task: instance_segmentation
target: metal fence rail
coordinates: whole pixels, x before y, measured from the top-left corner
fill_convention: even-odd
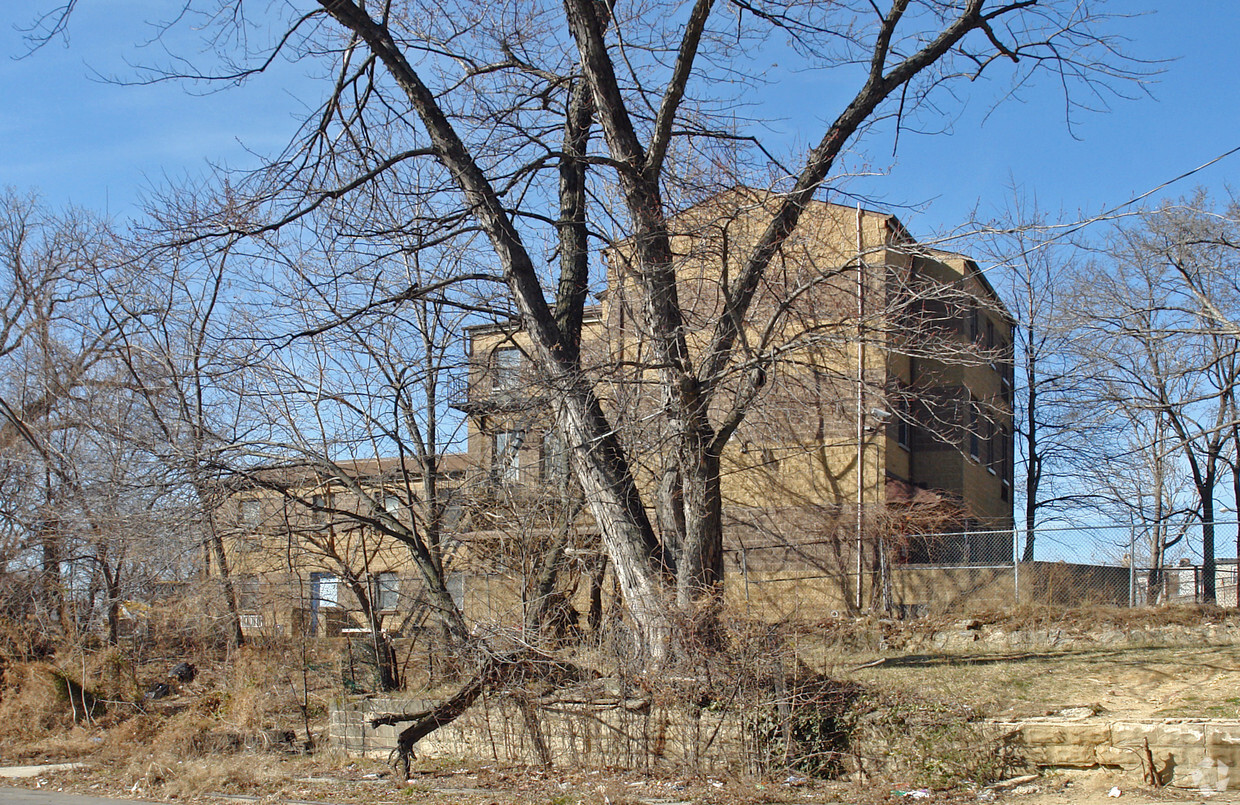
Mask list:
[[[1160,527],[1107,524],[1039,528],[1031,534],[1021,529],[890,536],[856,540],[841,538],[732,547],[727,551],[728,597],[733,606],[753,617],[810,617],[860,611],[881,611],[908,614],[1008,608],[1019,604],[1136,606],[1209,601],[1225,607],[1237,607],[1240,578],[1236,558],[1237,523],[1213,523],[1214,571],[1208,575],[1202,546],[1209,529],[1202,523],[1164,524]]]
[[[1216,558],[1210,573],[1201,550],[1206,528],[1198,522],[1161,529],[1108,524],[1037,529],[1031,536],[1021,529],[889,536],[858,541],[848,532],[831,539],[787,540],[729,547],[725,552],[724,602],[729,613],[770,622],[789,620],[812,622],[835,616],[872,611],[905,618],[935,613],[1001,612],[1026,603],[1065,608],[1098,604],[1122,607],[1151,606],[1210,601],[1224,607],[1237,607],[1240,575],[1235,555],[1237,523],[1213,523]],[[244,630],[257,634],[303,634],[314,637],[345,636],[369,629],[365,617],[342,585],[324,571],[234,578]],[[477,630],[521,640],[528,606],[528,581],[511,568],[479,568],[449,574],[449,591]],[[421,578],[405,569],[374,574],[371,590],[384,632],[430,642],[436,629]],[[590,621],[589,584],[566,576],[565,586],[573,590],[558,605],[566,634]],[[601,606],[612,615],[620,610],[610,600]]]

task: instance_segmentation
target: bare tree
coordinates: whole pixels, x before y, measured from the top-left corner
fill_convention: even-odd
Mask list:
[[[895,0],[886,11],[868,2],[813,5],[703,1],[667,6],[620,8],[579,0],[559,4],[460,3],[451,10],[323,0],[314,8],[290,8],[287,26],[270,29],[270,46],[257,53],[225,52],[222,67],[174,71],[181,77],[236,80],[255,74],[280,55],[330,57],[335,80],[294,146],[240,192],[267,224],[237,227],[234,216],[202,213],[178,237],[251,234],[287,225],[314,209],[329,208],[343,215],[396,201],[387,195],[409,165],[421,164],[424,179],[401,197],[442,231],[476,231],[484,241],[545,383],[556,390],[556,422],[570,448],[572,469],[602,538],[642,647],[655,664],[670,655],[675,619],[714,597],[721,579],[722,526],[718,459],[759,394],[765,356],[743,361],[738,352],[759,286],[815,195],[824,193],[847,149],[875,122],[933,113],[958,85],[1000,72],[1017,88],[1039,72],[1050,72],[1098,100],[1115,80],[1133,76],[1099,27],[1107,19],[1080,2],[1006,3]],[[669,495],[684,516],[667,518],[661,530],[652,524],[627,451],[579,358],[582,313],[592,277],[587,243],[607,221],[631,256],[642,305],[670,469]],[[769,172],[784,177],[720,287],[725,309],[693,349],[677,285],[673,212],[729,186],[758,183]],[[806,69],[841,68],[857,87],[809,140],[817,143],[789,170],[728,108],[759,82],[766,65],[761,44],[771,38],[785,39]],[[214,43],[231,42],[235,25],[253,25],[238,3],[195,9],[183,16],[214,30]],[[559,275],[540,269],[541,253],[559,258]],[[345,218],[359,236],[369,230],[367,217]]]
[[[387,300],[406,289],[437,287],[441,275],[464,281],[449,249],[439,253],[451,268],[432,262],[432,251],[365,254],[356,242],[338,250],[320,243],[305,251],[289,254],[277,287],[294,291],[275,298],[256,290],[248,339],[265,352],[263,362],[237,381],[234,394],[252,427],[245,441],[223,450],[215,460],[242,484],[265,490],[285,502],[280,528],[289,538],[290,551],[332,570],[350,588],[375,645],[384,687],[397,687],[400,681],[373,579],[398,547],[418,573],[422,598],[453,650],[461,651],[473,643],[463,611],[449,588],[453,545],[460,545],[460,500],[476,474],[462,464],[463,422],[446,414],[456,387],[464,388],[466,365],[461,343],[464,312],[446,303],[439,290],[410,295],[398,302]],[[367,312],[367,304],[377,296],[386,301]]]
[[[152,426],[149,449],[159,457],[168,475],[188,487],[197,506],[193,530],[199,534],[202,576],[219,580],[228,614],[227,632],[232,645],[244,645],[245,639],[224,543],[225,526],[219,521],[228,490],[217,459],[220,453],[243,439],[237,405],[226,389],[226,380],[246,368],[246,356],[236,354],[236,342],[225,337],[238,323],[237,311],[228,302],[228,253],[215,254],[190,246],[169,250],[144,251],[140,237],[130,244],[130,264],[139,268],[123,287],[108,287],[103,298],[113,321],[134,321],[136,326],[121,329],[119,358]]]
[[[1178,454],[1196,495],[1195,511],[1202,528],[1203,601],[1216,602],[1215,535],[1215,495],[1226,461],[1235,422],[1233,403],[1237,378],[1236,338],[1218,316],[1226,304],[1226,293],[1210,277],[1226,277],[1226,270],[1215,273],[1224,256],[1213,251],[1218,241],[1204,238],[1211,216],[1187,212],[1183,206],[1169,206],[1142,214],[1118,229],[1107,247],[1109,273],[1091,272],[1081,298],[1090,300],[1086,312],[1090,324],[1083,334],[1090,339],[1088,358],[1099,369],[1101,394],[1120,418],[1132,422],[1153,420],[1145,449],[1154,451],[1155,479],[1160,485],[1171,454]],[[1157,492],[1157,524],[1169,513],[1163,510],[1163,493]],[[1156,556],[1169,546],[1154,546]]]
[[[1240,233],[1240,208],[1233,199],[1221,208],[1202,190],[1192,196],[1163,206],[1146,217],[1146,234],[1142,247],[1173,271],[1197,305],[1196,312],[1210,344],[1209,352],[1222,360],[1212,369],[1221,385],[1226,411],[1220,413],[1218,428],[1229,431],[1230,444],[1227,461],[1233,477],[1233,509],[1240,517],[1240,464],[1235,457],[1240,446],[1240,411],[1237,407],[1235,382],[1228,378],[1235,370],[1235,354],[1240,333]],[[1238,533],[1236,547],[1240,554],[1240,537]]]
[[[1016,192],[1001,215],[1003,223],[983,225],[983,247],[990,261],[998,268],[1007,290],[1006,298],[1016,322],[1014,332],[1015,376],[1011,391],[1018,452],[1024,471],[1023,487],[1024,543],[1021,561],[1034,562],[1037,528],[1056,512],[1090,503],[1089,493],[1080,487],[1077,470],[1091,465],[1096,453],[1084,447],[1098,423],[1076,404],[1088,380],[1088,367],[1076,347],[1079,319],[1074,303],[1073,278],[1080,248],[1063,240],[1064,224],[1041,211],[1035,202]]]
[[[109,632],[115,638],[121,579],[133,554],[111,537],[126,502],[113,495],[140,475],[143,461],[118,457],[134,447],[120,445],[104,434],[127,431],[119,422],[134,422],[124,386],[115,374],[116,342],[132,319],[112,320],[105,314],[101,286],[123,273],[116,235],[107,224],[80,211],[51,212],[34,197],[6,191],[0,199],[0,342],[0,460],[3,464],[4,492],[0,513],[9,542],[8,565],[39,568],[36,599],[43,614],[52,616],[52,628],[71,635],[94,608],[89,606],[76,613],[68,591],[89,588],[89,599],[99,579],[109,608]]]

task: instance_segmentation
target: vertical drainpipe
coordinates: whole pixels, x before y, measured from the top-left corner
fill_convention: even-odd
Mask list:
[[[863,551],[864,457],[865,394],[864,386],[865,351],[864,340],[865,290],[865,265],[862,223],[864,217],[859,203],[856,210],[857,285],[857,353],[856,438],[856,480],[857,484],[856,503],[857,508],[856,515],[856,606],[859,613],[862,609],[864,572]]]

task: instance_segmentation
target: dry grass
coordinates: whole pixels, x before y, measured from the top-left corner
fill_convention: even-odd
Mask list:
[[[441,762],[422,765],[423,782],[398,790],[380,762],[352,760],[321,750],[311,757],[291,753],[305,736],[306,717],[321,736],[330,697],[340,692],[340,678],[328,644],[271,643],[234,651],[180,636],[167,645],[144,644],[141,651],[71,648],[41,662],[9,661],[0,690],[0,753],[13,761],[87,760],[97,767],[83,782],[144,797],[188,799],[212,792],[347,802],[373,801],[380,790],[388,801],[417,800],[424,792],[496,789],[505,795],[435,794],[439,801],[614,805],[654,797],[719,803],[797,801],[804,792],[781,783],[788,771],[771,780],[641,779],[561,768],[551,777],[532,770],[460,774],[461,767]],[[728,623],[721,658],[683,675],[694,684],[647,679],[639,683],[652,699],[681,697],[728,706],[738,691],[758,698],[774,678],[804,678],[825,671],[832,677],[858,683],[872,694],[873,708],[855,712],[859,755],[896,757],[866,788],[848,789],[847,799],[861,802],[880,790],[918,782],[936,786],[1001,774],[1003,759],[986,756],[971,725],[976,715],[1040,715],[1067,706],[1095,705],[1114,714],[1135,715],[1143,702],[1149,715],[1240,716],[1240,646],[1142,645],[1141,630],[1237,625],[1236,616],[1214,609],[1119,610],[1098,608],[1068,612],[1029,607],[1003,618],[983,613],[966,625],[957,618],[910,622],[841,619],[798,627],[750,622]],[[942,634],[1011,632],[1024,629],[1084,635],[1116,631],[1135,635],[1124,647],[1096,645],[1062,650],[1013,651],[993,643],[949,650],[935,648]],[[77,721],[55,682],[55,672],[73,677],[109,703],[106,711],[91,721]],[[200,677],[168,700],[141,704],[141,693],[182,658],[197,664]],[[297,732],[297,745],[273,749],[262,739],[269,730]],[[583,653],[584,664],[606,672],[616,661],[602,648]],[[333,783],[305,783],[308,777],[332,777]],[[302,664],[311,669],[306,692]]]
[[[1011,718],[1047,715],[1070,707],[1088,707],[1115,718],[1186,717],[1240,717],[1240,645],[1225,639],[1212,642],[1201,637],[1191,623],[1186,625],[1183,639],[1170,645],[1148,645],[1138,632],[1128,644],[1075,645],[1070,648],[1035,648],[1024,650],[982,645],[973,650],[899,649],[866,656],[837,655],[829,660],[836,675],[886,690],[918,690],[931,697],[963,703],[990,717]],[[1115,624],[1099,626],[1100,631],[1120,628]]]
[[[1061,628],[1095,633],[1102,629],[1146,629],[1170,626],[1196,626],[1204,624],[1235,623],[1240,620],[1240,614],[1233,610],[1226,610],[1219,607],[1193,604],[1175,604],[1157,607],[1117,607],[1109,605],[1099,605],[1067,609],[1040,604],[1027,604],[1003,610],[986,610],[974,613],[974,618],[984,624],[1002,625],[1006,630]]]
[[[171,630],[168,641],[135,640],[120,647],[68,645],[43,662],[24,662],[17,655],[0,656],[0,755],[8,762],[88,762],[97,770],[92,777],[108,790],[152,796],[186,798],[211,790],[259,790],[278,787],[287,776],[282,762],[304,746],[307,726],[320,737],[329,699],[340,683],[330,647],[273,643],[230,652],[215,640],[197,642],[193,630]],[[183,686],[169,679],[169,670],[180,661],[192,662],[199,671],[197,678]],[[103,703],[88,716],[69,702],[68,691],[81,696]],[[143,695],[155,682],[172,686],[171,696],[146,701]],[[282,741],[289,734],[298,736],[293,742]]]
[[[262,795],[277,792],[291,781],[288,771],[279,764],[245,755],[180,758],[164,755],[157,758],[131,759],[123,773],[122,784],[131,781],[129,787],[134,794],[174,799],[190,799],[210,794],[238,794]]]
[[[41,663],[22,663],[8,666],[5,670],[3,687],[0,691],[0,748],[4,748],[6,757],[38,757],[37,750],[32,753],[24,752],[23,748],[44,737],[70,729],[73,724],[71,711],[59,694],[51,666]]]

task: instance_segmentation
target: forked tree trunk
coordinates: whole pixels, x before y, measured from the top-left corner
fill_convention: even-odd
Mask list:
[[[685,528],[684,540],[678,559],[676,586],[676,605],[683,616],[694,617],[700,614],[694,611],[705,603],[709,603],[720,594],[723,581],[722,540],[722,504],[719,472],[720,456],[704,450],[698,456],[689,457],[686,461],[683,490],[685,514],[684,518]]]
[[[596,399],[591,394],[582,398],[568,398],[559,407],[557,420],[570,448],[570,460],[588,506],[598,526],[628,611],[633,621],[642,653],[654,664],[660,664],[668,655],[672,629],[665,592],[670,573],[669,563],[653,530],[622,451],[604,417]]]
[[[610,558],[629,613],[650,663],[657,666],[667,655],[672,632],[669,595],[679,600],[713,588],[722,567],[717,462],[724,438],[708,450],[689,447],[707,431],[697,429],[734,356],[734,348],[766,270],[831,171],[841,150],[884,102],[949,53],[972,31],[989,28],[1002,11],[983,15],[983,0],[970,0],[944,20],[940,30],[913,52],[896,54],[890,46],[908,3],[898,2],[879,24],[870,71],[863,86],[810,152],[791,189],[785,193],[731,285],[726,304],[697,368],[687,345],[662,188],[665,159],[679,129],[678,115],[714,5],[713,0],[698,0],[686,20],[675,64],[648,139],[641,140],[606,37],[609,5],[588,0],[565,0],[566,20],[592,100],[573,104],[575,122],[565,143],[569,166],[576,170],[592,117],[601,129],[631,223],[629,242],[635,254],[653,358],[657,363],[672,434],[686,488],[686,537],[694,542],[682,576],[652,528],[629,463],[593,387],[576,360],[579,336],[573,323],[584,300],[584,275],[574,273],[556,314],[551,311],[538,270],[496,182],[479,163],[431,87],[426,85],[387,25],[354,0],[318,0],[325,12],[365,42],[405,95],[437,157],[463,195],[473,219],[488,238],[530,342],[532,358],[558,399],[557,423],[569,447],[573,468]],[[577,175],[569,175],[562,191],[565,232],[584,221]],[[584,247],[565,240],[559,246],[571,256],[580,255]],[[721,433],[730,433],[744,416],[744,405]]]

